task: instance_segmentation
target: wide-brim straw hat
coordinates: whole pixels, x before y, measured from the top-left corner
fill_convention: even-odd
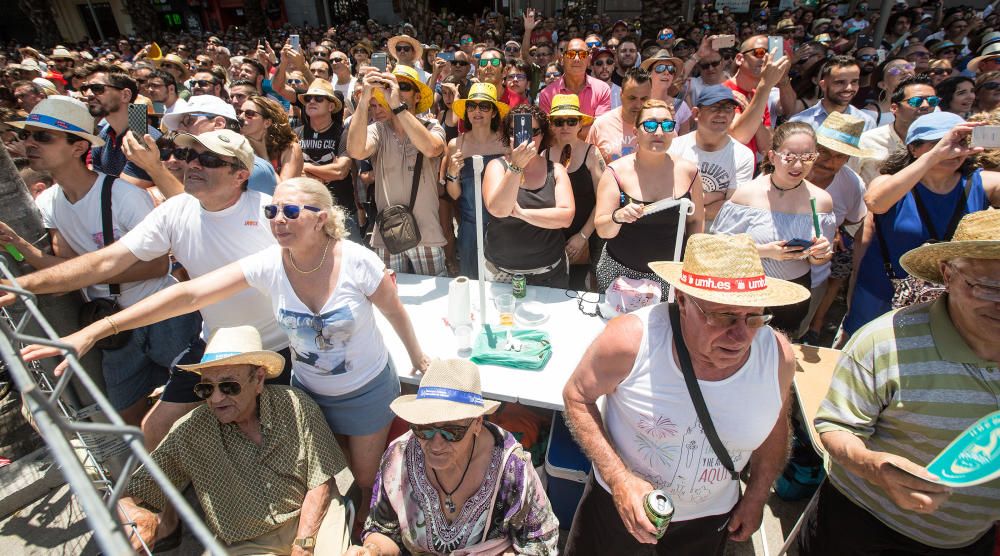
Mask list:
[[[50,60],[66,60],[73,61],[73,57],[69,50],[63,47],[55,47],[49,57]]]
[[[500,119],[504,119],[510,110],[510,106],[505,103],[498,101],[496,87],[490,83],[474,83],[471,87],[466,99],[456,99],[453,103],[452,107],[456,115],[460,119],[464,119],[466,112],[466,101],[487,101],[493,103],[499,113]]]
[[[366,50],[370,56],[374,50],[372,45],[366,40],[362,40],[353,45],[350,49],[352,51],[359,49]]]
[[[439,359],[433,361],[421,380],[416,395],[403,395],[395,399],[390,405],[393,412],[402,419],[410,423],[419,425],[464,420],[494,413],[500,404],[496,401],[482,399],[479,368],[473,363],[463,359]]]
[[[88,140],[92,146],[102,147],[106,142],[94,133],[95,125],[94,118],[90,113],[86,104],[69,96],[57,95],[52,95],[40,101],[33,109],[25,120],[7,122],[12,127],[23,129],[28,126],[35,128],[49,129],[74,135]]]
[[[421,114],[429,110],[434,100],[434,95],[430,87],[421,81],[419,75],[414,68],[400,64],[397,64],[391,73],[396,76],[397,80],[401,79],[405,79],[409,81],[417,87],[421,95],[421,99],[416,108],[415,113]],[[386,107],[388,107],[382,88],[375,88],[373,95],[379,103]]]
[[[1000,55],[1000,43],[994,43],[988,45],[982,49],[981,53],[967,63],[967,69],[977,73],[980,63],[990,58],[994,58]]]
[[[166,65],[173,65],[179,68],[182,74],[182,80],[186,80],[189,76],[189,71],[187,65],[181,57],[176,54],[170,53],[163,56],[158,62],[159,66]]]
[[[749,307],[769,307],[791,305],[808,299],[811,293],[807,288],[791,282],[766,276],[754,241],[749,234],[726,235],[698,233],[689,238],[683,262],[652,262],[648,265],[660,277],[677,289],[696,298],[722,304]]]
[[[304,107],[306,104],[305,96],[325,96],[331,99],[331,101],[336,107],[334,113],[339,112],[343,107],[343,103],[334,93],[334,87],[330,81],[320,78],[316,78],[310,84],[306,92],[298,95],[298,100]]]
[[[863,133],[865,124],[864,120],[837,112],[832,112],[816,130],[817,143],[831,150],[854,157],[869,158],[873,156],[872,151],[859,148],[861,134]]]
[[[415,60],[421,60],[423,55],[423,46],[418,40],[406,34],[402,34],[390,38],[387,43],[388,54],[398,59],[396,55],[396,45],[402,42],[411,45],[415,52]]]
[[[986,210],[968,214],[961,219],[951,241],[926,244],[909,251],[900,258],[900,265],[911,275],[934,283],[944,283],[940,270],[940,262],[962,257],[977,259],[1000,259],[1000,210]]]
[[[177,365],[178,368],[200,374],[203,369],[232,365],[251,365],[265,367],[267,378],[275,378],[282,373],[285,363],[284,357],[276,352],[263,349],[259,332],[254,326],[240,326],[217,329],[210,337],[200,362],[196,364]]]
[[[580,109],[579,97],[575,94],[557,94],[552,99],[550,111],[548,115],[550,119],[556,117],[579,117],[583,126],[589,125],[594,120],[593,116],[583,113]]]
[[[668,49],[661,49],[653,56],[641,62],[640,67],[647,72],[652,72],[652,68],[655,64],[668,62],[674,65],[676,70],[675,77],[679,77],[683,71],[684,63],[681,59],[673,56]]]

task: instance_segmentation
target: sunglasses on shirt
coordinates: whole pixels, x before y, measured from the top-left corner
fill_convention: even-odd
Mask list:
[[[659,127],[665,133],[669,133],[675,130],[676,124],[675,120],[656,120],[651,119],[643,121],[640,125],[646,133],[652,134],[656,132]]]
[[[436,427],[428,425],[419,425],[411,424],[410,429],[416,437],[431,441],[437,433],[446,441],[452,443],[461,441],[467,433],[471,426],[447,425],[440,427]]]
[[[321,212],[320,208],[314,206],[306,205],[301,206],[292,204],[281,205],[280,209],[281,213],[288,219],[293,220],[299,218],[302,208],[313,212]],[[270,204],[263,207],[265,218],[269,220],[276,218],[279,210],[279,206],[274,204]]]

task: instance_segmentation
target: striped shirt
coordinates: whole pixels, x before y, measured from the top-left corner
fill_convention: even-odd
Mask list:
[[[831,387],[815,419],[818,433],[841,430],[853,433],[864,440],[868,449],[900,455],[924,467],[969,425],[1000,407],[1000,371],[997,364],[977,357],[954,326],[948,313],[947,296],[942,296],[937,302],[910,307],[883,315],[857,332],[845,349],[837,365]],[[935,513],[928,515],[902,510],[878,487],[851,473],[828,456],[826,464],[833,485],[892,529],[926,545],[948,549],[963,547],[975,542],[1000,518],[1000,479],[972,487],[957,489]]]

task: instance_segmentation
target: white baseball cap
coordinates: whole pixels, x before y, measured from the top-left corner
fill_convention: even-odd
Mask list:
[[[222,116],[233,121],[238,120],[234,107],[220,98],[213,95],[197,95],[192,97],[188,100],[186,105],[163,117],[163,122],[169,131],[175,131],[180,127],[180,123],[186,115],[193,114],[202,114],[212,116]]]

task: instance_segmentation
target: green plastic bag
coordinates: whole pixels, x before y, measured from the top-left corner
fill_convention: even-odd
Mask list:
[[[486,326],[483,331],[476,338],[471,357],[471,361],[478,364],[486,364],[526,370],[538,370],[544,367],[551,357],[551,345],[548,333],[538,330],[514,330],[510,333],[516,341],[521,343],[520,350],[505,349],[506,339],[506,329],[502,332],[494,332],[490,326]]]

